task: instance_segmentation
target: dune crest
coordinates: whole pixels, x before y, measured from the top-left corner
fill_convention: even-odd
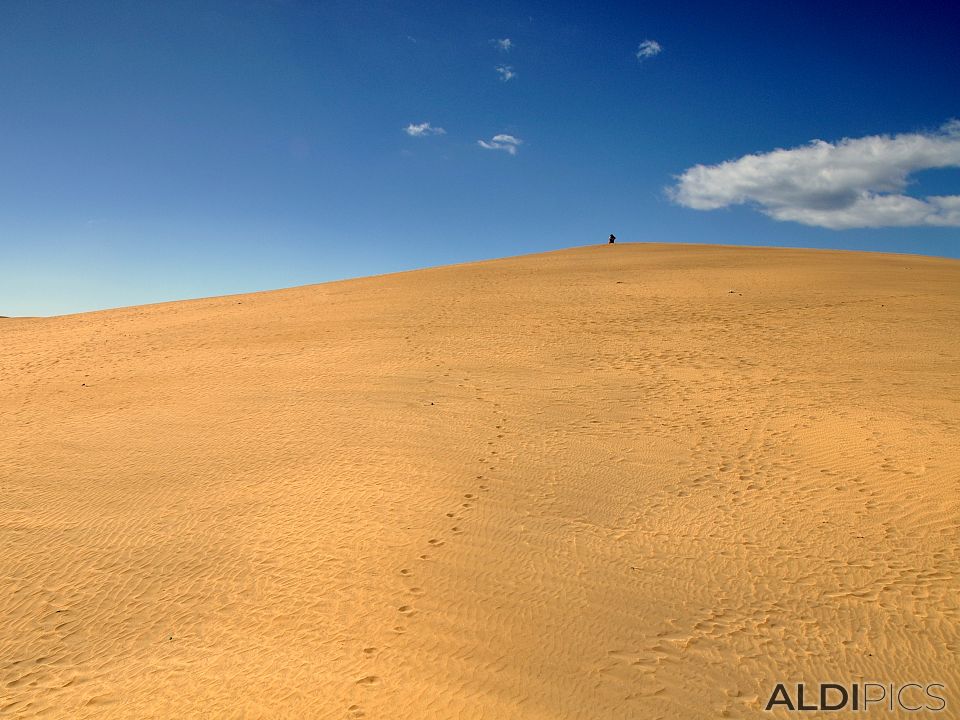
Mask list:
[[[0,548],[0,717],[637,718],[770,717],[762,708],[776,682],[942,681],[957,704],[960,612],[960,262],[932,258],[840,252],[620,243],[270,292],[145,306],[54,318],[6,319],[0,327]]]

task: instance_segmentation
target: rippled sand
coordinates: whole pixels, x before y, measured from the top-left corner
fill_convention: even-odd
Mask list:
[[[674,245],[607,245],[277,291],[41,319],[0,319],[0,716],[68,718],[658,718],[771,717],[762,708],[776,681],[941,681],[953,708],[960,705],[960,262],[914,256]]]

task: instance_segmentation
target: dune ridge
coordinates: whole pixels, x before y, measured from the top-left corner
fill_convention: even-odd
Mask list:
[[[7,319],[0,326],[0,579],[0,717],[145,718],[658,718],[771,717],[762,708],[775,682],[943,682],[952,706],[960,683],[960,262],[919,256],[689,245],[617,244],[273,291],[47,318]]]

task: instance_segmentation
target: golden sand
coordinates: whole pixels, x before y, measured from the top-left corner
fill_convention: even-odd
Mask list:
[[[960,707],[960,261],[841,252],[641,244],[592,247],[269,292],[48,318],[0,320],[0,716],[70,718],[644,718],[787,717],[762,710],[775,682],[944,682],[953,708]]]

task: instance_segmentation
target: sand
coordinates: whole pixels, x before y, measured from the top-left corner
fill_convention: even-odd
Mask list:
[[[55,317],[0,320],[0,716],[68,718],[637,718],[793,717],[762,711],[775,682],[944,682],[953,708],[960,705],[960,262],[912,255],[620,243],[268,292]]]

